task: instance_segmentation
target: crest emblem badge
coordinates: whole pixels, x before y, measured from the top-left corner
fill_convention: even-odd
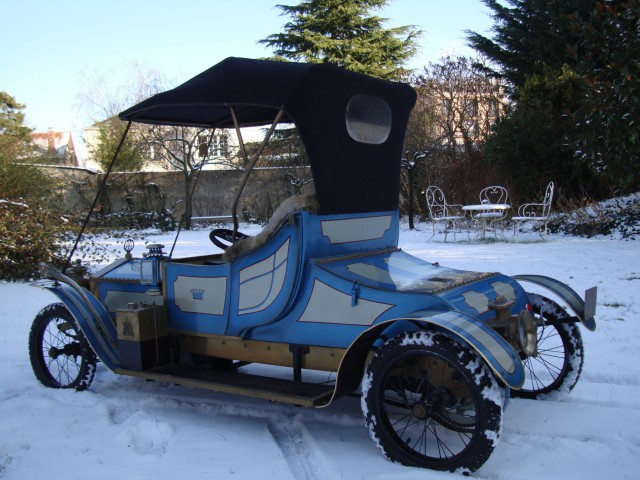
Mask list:
[[[194,288],[190,290],[192,295],[192,298],[195,300],[203,300],[203,298],[205,290],[203,289],[198,288]]]

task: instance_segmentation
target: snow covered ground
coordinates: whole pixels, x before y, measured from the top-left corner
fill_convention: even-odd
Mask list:
[[[50,390],[37,383],[29,363],[26,340],[32,319],[41,308],[55,300],[51,294],[20,283],[0,283],[0,369],[0,479],[189,479],[454,479],[462,476],[403,467],[386,461],[370,439],[356,398],[344,398],[325,409],[313,410],[114,375],[99,364],[95,381],[87,392]],[[640,471],[640,304],[640,242],[600,237],[590,239],[551,235],[548,242],[536,242],[533,234],[519,236],[525,242],[443,243],[441,234],[428,243],[432,226],[419,223],[413,232],[403,227],[400,237],[400,248],[421,258],[455,268],[511,274],[536,273],[558,278],[582,293],[589,286],[598,285],[597,332],[582,331],[585,347],[585,363],[581,379],[572,393],[544,401],[512,399],[504,417],[504,426],[500,442],[488,462],[472,476],[483,479],[637,479]],[[205,230],[182,233],[175,256],[194,255],[213,251]],[[151,235],[147,240],[171,245],[172,234]],[[140,254],[144,243],[139,241],[134,254]]]

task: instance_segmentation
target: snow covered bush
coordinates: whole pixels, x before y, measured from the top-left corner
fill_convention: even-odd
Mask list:
[[[94,228],[105,229],[131,229],[138,230],[150,228],[154,228],[163,231],[172,231],[176,229],[176,222],[170,213],[159,212],[155,211],[121,211],[108,214],[98,215],[94,215],[90,220],[90,226]]]
[[[568,213],[558,214],[549,222],[549,230],[553,233],[563,233],[574,236],[593,237],[599,235],[615,235],[622,239],[634,240],[640,238],[640,191],[633,194],[587,205],[587,206],[574,209]]]
[[[50,262],[59,263],[61,256],[58,242],[65,228],[65,221],[59,216],[40,206],[31,206],[24,203],[0,200],[0,279],[28,279],[33,277],[37,274],[39,262]]]

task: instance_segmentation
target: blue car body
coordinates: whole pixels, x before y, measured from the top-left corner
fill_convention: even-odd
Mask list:
[[[197,340],[226,337],[270,345],[303,345],[319,351],[320,358],[306,361],[305,368],[340,370],[341,362],[352,348],[374,331],[377,337],[387,338],[400,332],[427,328],[444,331],[474,348],[505,384],[516,389],[522,385],[525,373],[519,356],[511,345],[487,324],[496,314],[488,306],[500,296],[514,303],[509,307],[512,316],[525,309],[530,300],[518,281],[501,274],[455,270],[411,256],[398,248],[398,211],[352,215],[315,215],[303,210],[290,215],[263,246],[230,262],[224,261],[222,255],[171,260],[162,256],[118,261],[92,277],[93,293],[78,286],[83,296],[64,282],[49,287],[71,310],[101,360],[112,370],[119,370],[115,324],[116,312],[132,303],[149,303],[166,307],[170,333],[190,339],[191,351],[204,353],[208,348],[196,347]],[[291,366],[294,359],[273,357],[271,363]],[[556,282],[550,289],[573,291],[569,287]],[[243,361],[253,360],[250,353]]]

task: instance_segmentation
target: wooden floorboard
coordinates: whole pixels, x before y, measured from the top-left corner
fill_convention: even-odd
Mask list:
[[[117,373],[159,381],[181,384],[223,392],[230,393],[307,406],[321,406],[326,404],[331,397],[334,389],[332,385],[317,384],[262,376],[238,372],[233,370],[220,370],[197,366],[172,364],[144,371],[138,371],[119,369]]]

